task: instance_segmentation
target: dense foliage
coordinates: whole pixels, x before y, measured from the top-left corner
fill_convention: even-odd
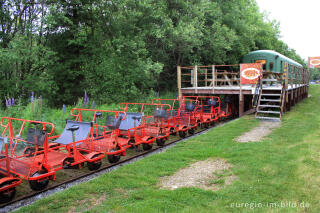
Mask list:
[[[310,69],[310,79],[313,80],[320,80],[320,68],[316,68],[314,69]]]
[[[94,0],[2,0],[0,15],[0,97],[15,97],[25,102],[33,91],[37,97],[42,96],[51,106],[59,106],[73,103],[86,92],[95,100],[101,103],[128,100],[132,100],[155,91],[172,90],[176,88],[176,65],[211,64],[232,64],[241,62],[241,57],[250,51],[260,49],[272,49],[303,63],[302,59],[279,38],[279,27],[275,21],[269,21],[261,14],[255,1],[251,0],[148,0],[141,1],[123,0],[112,1]]]

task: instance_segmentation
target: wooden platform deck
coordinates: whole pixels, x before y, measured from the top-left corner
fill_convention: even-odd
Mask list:
[[[179,97],[187,95],[230,95],[234,106],[239,109],[237,111],[241,117],[246,112],[253,111],[252,101],[253,97],[257,95],[256,85],[241,84],[240,71],[239,65],[210,65],[208,66],[203,66],[177,67],[177,82]],[[258,87],[260,92],[262,90],[268,94],[276,93],[280,91],[284,98],[281,101],[281,114],[290,109],[290,107],[307,96],[309,85],[309,70],[301,69],[294,73],[292,72],[293,67],[289,71],[288,67],[294,66],[284,62],[281,72],[272,72],[268,70],[264,70],[260,80],[262,88]]]
[[[236,94],[253,95],[255,91],[255,85],[243,85],[241,86],[229,86],[209,87],[189,87],[181,88],[180,90],[182,94],[182,95],[189,94],[202,94],[200,95],[207,94],[217,94],[215,95],[224,94]],[[294,84],[292,85],[288,85],[288,87],[287,91],[289,91],[307,86],[304,84]],[[264,84],[263,89],[266,90],[280,90],[283,88],[279,85],[275,86],[265,86]]]

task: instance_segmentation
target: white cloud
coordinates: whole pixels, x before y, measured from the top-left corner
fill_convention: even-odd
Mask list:
[[[302,58],[307,59],[308,56],[320,56],[320,0],[256,0],[262,13],[264,11],[270,14],[269,17],[270,19],[274,19],[280,22],[280,28],[283,41],[288,44],[289,47],[295,49],[296,51]]]

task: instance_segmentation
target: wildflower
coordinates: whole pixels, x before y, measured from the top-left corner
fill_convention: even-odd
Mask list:
[[[86,105],[87,97],[87,95],[86,90],[84,94],[83,104]]]
[[[86,92],[85,90],[85,92],[83,102],[84,105],[87,105],[89,102],[89,98]]]
[[[31,102],[34,102],[34,92],[32,90],[31,95]]]
[[[11,97],[7,98],[9,99],[5,98],[6,109],[7,108],[14,106],[14,102],[15,104],[14,99],[15,98],[9,98]]]

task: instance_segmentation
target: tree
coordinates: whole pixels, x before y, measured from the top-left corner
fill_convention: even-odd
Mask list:
[[[103,103],[136,100],[149,95],[154,91],[176,90],[176,65],[215,64],[239,64],[244,55],[251,51],[259,49],[270,49],[275,50],[303,64],[304,61],[280,39],[279,23],[268,20],[265,14],[261,14],[255,0],[148,0],[142,1],[122,0],[114,1],[92,0],[33,0],[29,1],[21,0],[1,1],[0,22],[1,27],[0,36],[0,76],[1,96],[20,96],[25,102],[32,91],[47,98],[50,105],[57,106],[74,103],[85,91],[94,99]]]

